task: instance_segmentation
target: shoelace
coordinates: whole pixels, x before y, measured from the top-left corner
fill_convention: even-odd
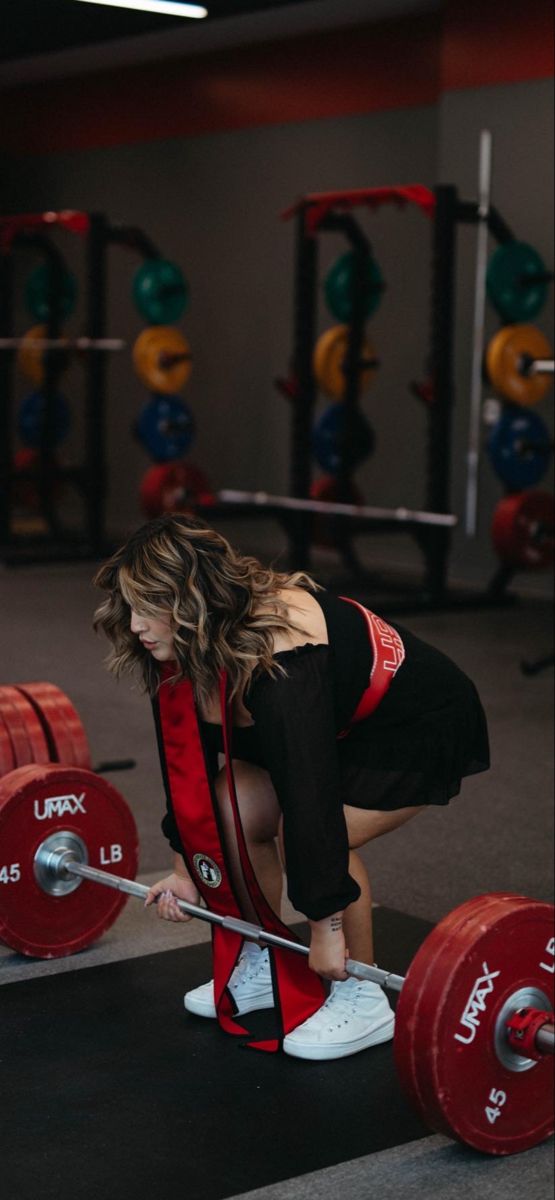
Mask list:
[[[322,1007],[310,1018],[314,1023],[318,1018],[322,1022],[329,1019],[330,1013],[336,1020],[336,1029],[342,1024],[346,1024],[350,1016],[356,1015],[357,999],[360,995],[361,989],[359,988],[347,995],[336,990],[330,994]],[[331,1023],[328,1027],[331,1032],[334,1027]]]
[[[235,977],[233,981],[234,986],[241,982],[249,982],[253,981],[263,972],[268,971],[268,959],[267,954],[262,953],[256,960],[251,960],[250,956],[245,954],[241,954],[235,972]]]

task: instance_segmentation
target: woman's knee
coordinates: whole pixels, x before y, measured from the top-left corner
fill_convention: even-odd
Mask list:
[[[423,811],[427,806],[410,807],[389,811],[359,809],[352,806],[344,805],[344,810],[347,827],[350,848],[354,850],[377,838],[402,826],[419,813]]]

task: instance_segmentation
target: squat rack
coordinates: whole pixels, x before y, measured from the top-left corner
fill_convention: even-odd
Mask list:
[[[109,553],[105,523],[107,468],[105,427],[107,398],[106,315],[109,246],[117,244],[138,252],[144,259],[161,257],[154,243],[137,227],[110,223],[104,214],[66,210],[58,212],[26,213],[0,218],[0,449],[0,557],[8,564],[95,559]],[[30,471],[14,471],[13,442],[13,370],[16,346],[8,344],[14,337],[15,301],[14,256],[29,249],[40,252],[49,268],[47,339],[54,342],[61,337],[61,284],[65,270],[64,257],[49,235],[54,226],[79,236],[84,242],[85,278],[85,360],[84,411],[85,421],[84,454],[79,466],[54,467],[52,455],[55,442],[55,395],[61,368],[60,355],[46,350],[44,358],[44,417],[41,427],[37,482],[46,531],[16,531],[13,520],[14,482],[31,480]],[[78,530],[65,528],[56,509],[53,480],[74,484],[83,498],[83,523]]]
[[[364,260],[370,244],[351,211],[362,206],[374,209],[391,202],[401,208],[412,202],[432,220],[430,331],[430,365],[433,399],[426,407],[427,424],[424,509],[440,514],[450,513],[452,408],[455,388],[454,373],[456,254],[457,225],[479,223],[479,204],[461,200],[454,185],[438,185],[432,190],[418,184],[412,185],[307,194],[282,214],[284,219],[296,218],[296,231],[292,367],[289,392],[292,403],[290,488],[293,496],[303,499],[309,497],[311,477],[311,435],[317,388],[312,368],[317,308],[319,235],[328,231],[343,232],[354,255],[352,317],[349,326],[345,373],[346,426],[358,400],[357,376],[362,344],[364,317]],[[500,567],[486,590],[477,596],[456,595],[448,590],[447,579],[451,542],[451,528],[408,521],[397,526],[397,531],[412,533],[424,558],[423,584],[409,607],[455,607],[501,603],[513,570]],[[289,559],[296,569],[306,569],[310,564],[311,520],[309,515],[289,526]],[[487,219],[489,231],[500,244],[514,239],[514,234],[494,207],[490,207]],[[350,543],[345,522],[341,528],[341,551],[346,566],[358,576],[363,574]],[[370,518],[357,522],[357,531],[379,531],[381,525]],[[345,467],[338,477],[339,496],[348,478]],[[400,590],[386,585],[384,590]]]

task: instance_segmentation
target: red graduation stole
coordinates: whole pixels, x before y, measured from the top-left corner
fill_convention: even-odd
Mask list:
[[[173,810],[188,868],[208,908],[221,915],[243,917],[231,881],[220,831],[216,798],[206,765],[192,685],[187,681],[169,684],[172,668],[164,667],[157,700],[162,749]],[[283,1037],[321,1007],[326,995],[321,980],[309,967],[305,957],[274,947],[268,947],[280,1037],[248,1042],[250,1047],[272,1052],[279,1050]],[[339,737],[346,737],[351,725],[371,715],[385,694],[405,656],[403,644],[397,632],[380,618],[355,601],[350,601],[364,614],[373,651],[373,661],[369,683],[346,730]],[[249,858],[240,818],[232,767],[231,717],[226,674],[222,671],[220,679],[220,697],[227,780],[244,880],[260,925],[269,931],[292,940],[299,940],[270,907],[259,886]],[[242,948],[243,939],[240,934],[216,926],[212,928],[216,1011],[221,1028],[236,1036],[252,1036],[235,1018],[233,1001],[227,987]]]
[[[192,686],[187,680],[176,684],[162,683],[158,695],[162,747],[173,810],[189,871],[208,907],[218,914],[243,917],[232,886],[219,826],[217,803],[206,765]],[[309,967],[305,958],[290,951],[269,947],[273,986],[280,1037],[246,1043],[251,1047],[272,1052],[279,1050],[283,1037],[321,1007],[326,995],[321,980]],[[249,858],[240,819],[231,762],[231,714],[227,694],[227,678],[222,672],[220,688],[227,780],[244,879],[260,925],[269,931],[292,940],[299,940],[270,907],[259,886]],[[220,1026],[228,1033],[238,1036],[252,1036],[235,1018],[233,1002],[227,986],[242,949],[243,939],[239,933],[213,926],[213,941],[215,1003]]]

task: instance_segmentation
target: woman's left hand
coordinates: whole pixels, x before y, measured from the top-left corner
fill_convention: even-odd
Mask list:
[[[318,974],[332,981],[337,980],[343,980],[348,977],[345,968],[345,963],[348,956],[348,951],[345,944],[345,939],[341,926],[336,917],[316,922],[310,922],[311,928],[311,938],[309,958],[309,966]]]

